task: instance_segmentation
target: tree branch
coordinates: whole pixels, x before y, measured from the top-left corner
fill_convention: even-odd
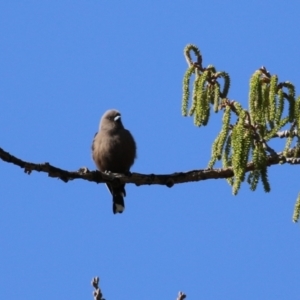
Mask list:
[[[179,292],[178,295],[177,300],[182,300],[186,298],[186,296],[183,292]]]
[[[298,131],[296,130],[291,130],[293,131],[287,130],[283,130],[285,131],[280,131],[274,134],[273,137],[273,138],[276,137],[283,138],[292,136],[295,137],[293,136],[298,136]]]
[[[94,277],[92,280],[91,284],[94,288],[93,294],[94,298],[94,300],[106,300],[103,297],[101,290],[99,286],[99,277]]]
[[[65,182],[76,179],[81,179],[97,183],[104,183],[108,182],[112,184],[127,183],[132,183],[138,186],[143,185],[166,185],[167,187],[171,187],[176,184],[201,181],[211,179],[221,179],[233,177],[234,175],[232,168],[206,169],[194,170],[186,172],[177,172],[170,174],[157,175],[155,174],[142,174],[138,173],[120,174],[107,172],[94,171],[90,171],[86,168],[82,168],[77,171],[67,171],[53,166],[49,163],[38,164],[24,161],[12,155],[0,148],[0,157],[3,161],[14,164],[24,169],[25,173],[29,174],[34,171],[47,173],[49,177],[58,178]],[[268,156],[268,166],[287,163],[290,164],[300,164],[300,158],[293,158],[294,151],[290,150],[287,156],[283,156],[283,152]],[[246,172],[254,170],[254,166],[253,162],[249,162],[246,168]]]

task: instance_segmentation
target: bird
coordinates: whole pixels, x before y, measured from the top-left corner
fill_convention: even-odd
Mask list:
[[[121,118],[121,113],[115,109],[110,109],[104,113],[100,121],[99,130],[95,135],[92,144],[92,157],[98,169],[103,172],[122,173],[128,173],[136,157],[136,143],[130,131],[124,128]],[[114,185],[107,183],[106,184],[113,198],[113,212],[114,214],[123,212],[125,208],[124,197],[126,196],[125,185],[126,184]]]

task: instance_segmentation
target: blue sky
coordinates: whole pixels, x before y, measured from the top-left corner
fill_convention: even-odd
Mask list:
[[[138,147],[138,156],[132,172],[161,174],[205,168],[210,158],[211,144],[220,129],[222,114],[213,115],[208,127],[196,128],[190,118],[181,117],[182,77],[187,67],[182,51],[188,42],[198,45],[203,55],[203,66],[210,64],[229,73],[232,81],[229,97],[247,106],[249,80],[254,71],[263,65],[272,73],[278,73],[280,81],[290,80],[299,88],[299,5],[293,1],[123,1],[0,1],[0,95],[1,99],[0,122],[0,147],[25,160],[39,163],[48,162],[63,169],[76,170],[83,166],[95,170],[90,151],[90,145],[102,114],[111,107],[122,111],[123,123],[134,134]],[[92,299],[91,278],[98,275],[106,299],[175,299],[179,289],[187,293],[189,299],[297,299],[300,291],[298,279],[299,268],[300,228],[291,222],[294,203],[300,188],[297,166],[274,166],[269,170],[272,192],[265,195],[261,186],[253,194],[245,184],[237,196],[232,196],[230,188],[223,179],[177,185],[170,189],[162,186],[127,186],[126,209],[123,215],[112,215],[111,198],[104,186],[80,180],[66,183],[36,172],[28,176],[15,166],[0,161],[1,174],[0,245],[0,300],[21,297],[25,299]]]

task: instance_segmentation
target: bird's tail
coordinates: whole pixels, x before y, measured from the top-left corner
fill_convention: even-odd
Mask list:
[[[118,213],[122,213],[124,211],[125,207],[124,201],[123,194],[119,194],[117,195],[113,195],[113,212],[114,214]]]
[[[112,187],[111,185],[107,184],[107,186],[109,190],[113,197],[113,212],[114,214],[123,212],[125,208],[124,198],[126,195],[125,188],[125,184],[123,184],[117,187]]]

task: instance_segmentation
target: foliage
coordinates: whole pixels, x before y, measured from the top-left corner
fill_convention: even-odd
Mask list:
[[[278,82],[278,76],[270,74],[264,66],[255,71],[250,80],[250,88],[248,100],[248,109],[243,108],[240,103],[231,100],[227,97],[230,85],[230,78],[227,72],[217,71],[215,67],[210,65],[206,68],[202,66],[202,56],[200,51],[195,45],[189,44],[184,48],[184,53],[188,66],[183,82],[183,89],[182,112],[183,116],[194,116],[194,124],[199,127],[208,125],[211,108],[216,112],[223,111],[222,127],[212,146],[212,152],[208,167],[212,168],[217,161],[222,161],[223,168],[233,168],[234,178],[227,179],[232,188],[233,194],[236,195],[245,179],[246,168],[252,159],[255,168],[249,173],[247,180],[252,191],[256,189],[258,182],[262,182],[265,192],[270,192],[270,187],[267,164],[268,156],[278,154],[267,144],[271,139],[279,136],[279,132],[285,125],[290,124],[289,129],[285,131],[286,142],[283,151],[285,157],[291,149],[298,150],[293,152],[296,157],[299,153],[300,145],[299,131],[300,125],[300,97],[295,98],[295,87],[290,81]],[[190,81],[194,74],[191,109],[188,109],[190,97]],[[191,51],[196,56],[195,62],[191,57]],[[235,116],[236,122],[231,124],[232,116]],[[223,81],[223,89],[220,81],[221,77]]]
[[[300,215],[300,194],[299,192],[298,197],[296,201],[294,210],[293,219],[294,222],[298,222]]]

